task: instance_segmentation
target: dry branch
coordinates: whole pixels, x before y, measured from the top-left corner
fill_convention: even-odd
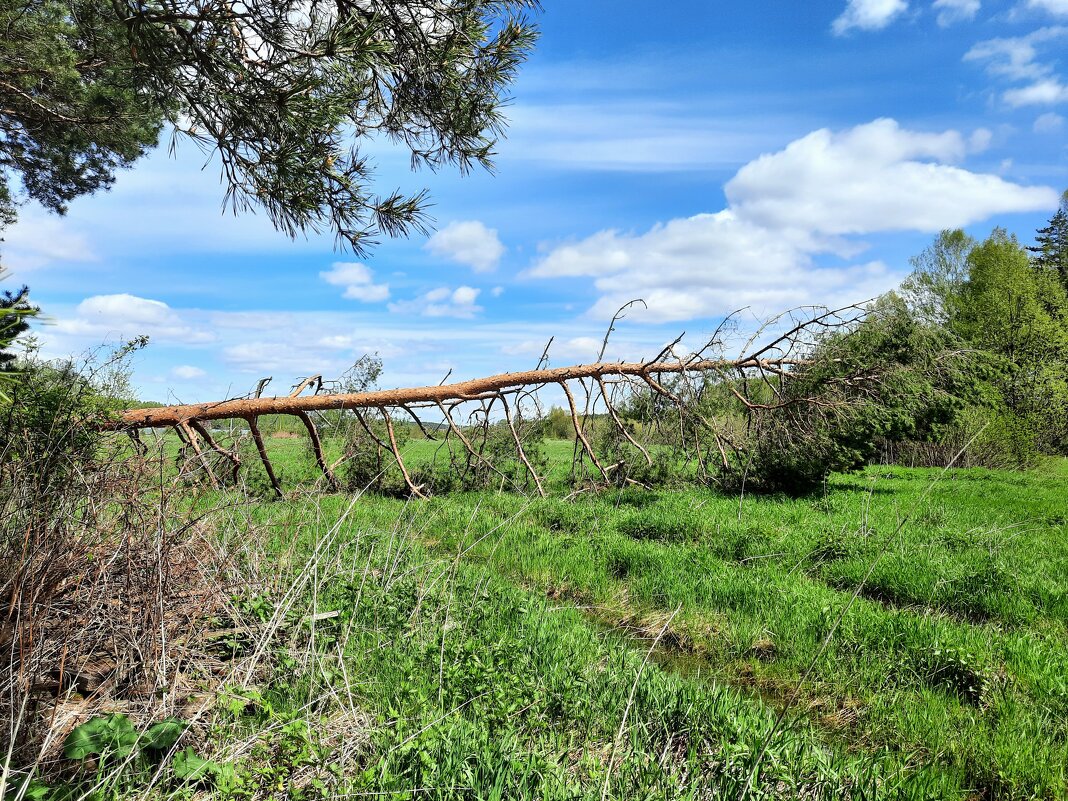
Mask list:
[[[337,480],[329,466],[327,465],[320,438],[314,423],[309,415],[306,411],[300,410],[297,415],[303,423],[308,433],[317,463],[331,485],[335,489],[340,488]]]
[[[199,420],[190,420],[189,425],[209,446],[213,450],[231,462],[233,473],[234,483],[238,480],[241,463],[240,459],[236,453],[227,450],[221,447],[214,439],[209,432]]]
[[[266,450],[260,430],[256,421],[256,416],[249,414],[246,418],[254,441],[271,484],[278,497],[283,497],[283,493]]]

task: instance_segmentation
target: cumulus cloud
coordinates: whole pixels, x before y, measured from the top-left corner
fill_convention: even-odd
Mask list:
[[[198,367],[190,365],[180,365],[173,368],[170,372],[172,377],[182,380],[195,380],[203,378],[207,376],[207,372]]]
[[[832,31],[837,35],[843,35],[855,29],[867,31],[879,30],[885,28],[896,18],[908,10],[908,3],[904,0],[849,0],[843,13],[832,23]]]
[[[981,7],[980,0],[935,0],[932,7],[938,11],[937,22],[942,27],[948,27],[958,22],[974,19]]]
[[[127,338],[146,334],[155,340],[192,344],[214,341],[215,336],[209,331],[203,330],[183,320],[180,314],[163,302],[123,293],[119,294],[93,296],[85,299],[78,305],[72,318],[60,320],[55,327],[58,333],[66,335]]]
[[[506,249],[499,239],[497,231],[489,228],[480,221],[461,221],[451,223],[433,235],[424,246],[426,250],[441,258],[470,267],[476,272],[490,272],[496,268]]]
[[[331,270],[320,272],[320,278],[332,285],[345,287],[343,297],[368,303],[382,302],[390,298],[390,290],[388,284],[375,284],[373,272],[366,265],[359,263],[335,262],[332,266]]]
[[[745,305],[769,312],[807,303],[857,302],[887,290],[900,278],[879,261],[842,267],[821,266],[815,257],[828,254],[850,260],[865,248],[852,237],[888,231],[937,231],[971,224],[997,213],[1043,210],[1056,207],[1058,195],[1052,188],[1015,185],[997,176],[969,172],[956,164],[985,139],[952,131],[931,134],[902,129],[895,121],[883,119],[842,132],[819,130],[744,166],[726,186],[728,207],[721,212],[673,220],[639,234],[606,230],[550,250],[530,271],[535,278],[592,277],[600,297],[591,310],[595,316],[608,317],[625,301],[641,296],[649,303],[649,311],[634,318],[662,322],[716,316]]]
[[[894,120],[883,119],[840,133],[822,129],[794,142],[778,153],[766,155],[743,167],[725,187],[730,206],[744,219],[775,230],[798,229],[807,233],[836,235],[908,230],[931,232],[963,226],[995,214],[1047,208],[1052,190],[1014,185],[996,176],[970,172],[952,164],[967,155],[970,141],[954,130],[936,134],[912,132],[901,128]]]
[[[1024,85],[1011,88],[1003,92],[1002,98],[1009,106],[1018,107],[1032,105],[1052,105],[1068,101],[1068,86],[1056,75],[1052,64],[1040,60],[1040,51],[1051,43],[1068,36],[1068,26],[1047,26],[1024,36],[989,39],[978,43],[965,54],[964,61],[983,63],[987,73],[993,77]]]
[[[658,225],[641,235],[605,230],[587,239],[550,252],[531,272],[535,277],[592,276],[600,296],[591,311],[594,316],[606,319],[631,298],[641,297],[648,303],[648,311],[635,310],[630,316],[644,322],[665,322],[717,316],[747,305],[765,311],[779,310],[807,303],[862,300],[886,289],[892,282],[886,267],[878,263],[851,269],[818,269],[810,257],[816,246],[793,233],[774,231],[740,218],[734,211],[727,210],[714,214],[703,214]]]
[[[432,290],[414,299],[389,304],[388,307],[391,312],[403,314],[415,314],[427,317],[441,317],[472,318],[484,309],[475,304],[482,290],[467,286],[461,286],[454,289],[443,287]]]

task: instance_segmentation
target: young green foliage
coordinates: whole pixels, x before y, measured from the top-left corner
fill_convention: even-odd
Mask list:
[[[0,296],[0,401],[10,400],[4,387],[13,383],[16,377],[14,372],[16,356],[10,349],[15,340],[28,331],[29,327],[28,319],[38,313],[38,309],[30,304],[28,298],[29,292],[28,287],[24,286],[16,291],[4,291]],[[4,273],[0,271],[0,279]]]

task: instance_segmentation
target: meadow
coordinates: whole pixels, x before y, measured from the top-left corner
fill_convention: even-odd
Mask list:
[[[720,494],[708,489],[626,489],[532,497],[506,492],[454,493],[424,501],[308,490],[314,471],[302,439],[269,438],[269,448],[287,489],[286,500],[228,504],[232,491],[197,495],[196,506],[226,523],[218,530],[260,543],[258,569],[272,578],[236,599],[238,608],[276,631],[303,620],[289,640],[237,639],[232,652],[260,651],[270,669],[224,704],[210,731],[228,771],[214,785],[222,796],[449,798],[1067,798],[1068,778],[1068,460],[1052,460],[1033,471],[937,470],[878,466],[828,479],[821,492],[803,497]],[[572,444],[545,444],[557,475],[565,471]],[[432,442],[412,440],[405,457],[431,459]]]

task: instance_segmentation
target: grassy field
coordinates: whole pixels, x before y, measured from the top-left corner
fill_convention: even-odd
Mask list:
[[[243,600],[264,619],[337,613],[313,625],[304,658],[276,654],[284,668],[236,708],[230,729],[269,733],[238,758],[236,795],[273,783],[302,794],[454,798],[752,798],[1067,798],[1068,787],[1068,462],[1059,460],[1030,473],[873,467],[858,475],[834,476],[817,497],[727,496],[704,490],[628,490],[541,499],[506,493],[455,494],[422,501],[295,492],[286,500],[243,507],[241,525],[259,531],[283,588]],[[314,475],[301,440],[271,439],[270,449],[288,486]],[[555,470],[565,471],[570,444],[549,443]],[[408,445],[414,459],[429,458],[430,442]],[[351,740],[338,758],[337,736]]]

